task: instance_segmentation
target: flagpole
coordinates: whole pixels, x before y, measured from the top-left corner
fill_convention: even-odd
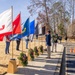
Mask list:
[[[8,66],[7,73],[15,73],[17,70],[17,66],[16,61],[17,60],[13,59],[13,39],[12,41],[12,58],[9,62]],[[11,6],[12,12],[11,10],[12,20],[12,37],[13,35],[13,6]]]
[[[38,40],[37,36],[36,35],[37,35],[37,31],[36,30],[35,39],[34,39],[34,47],[37,45],[35,44],[36,40]],[[35,19],[36,20],[36,19]],[[36,39],[37,38],[37,39]]]
[[[33,43],[35,48],[35,43],[34,43],[36,38],[35,35],[35,29],[34,31],[34,38]],[[34,27],[35,28],[35,24]],[[35,20],[36,22],[36,19]]]
[[[13,35],[13,6],[11,6],[12,12],[11,11],[12,17],[12,37]],[[13,39],[12,41],[12,60],[13,58]]]
[[[30,16],[29,16],[29,36],[30,36]],[[29,39],[29,48],[31,48],[31,43]],[[30,39],[30,38],[29,38]]]
[[[23,52],[23,37],[22,39],[22,54]]]
[[[22,39],[22,54],[23,52],[23,37]],[[22,25],[21,27],[21,38],[22,36]],[[21,15],[21,10],[20,12],[20,17]],[[22,21],[21,20],[21,22],[22,22]]]

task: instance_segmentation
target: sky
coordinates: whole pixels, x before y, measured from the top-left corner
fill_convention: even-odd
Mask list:
[[[13,18],[14,20],[16,16],[21,12],[21,16],[22,22],[25,22],[26,20],[30,15],[30,14],[27,9],[27,6],[30,5],[30,0],[0,0],[0,13],[1,13],[10,8],[11,8],[12,5],[13,7]],[[30,21],[34,20],[36,17],[36,15],[30,17]]]

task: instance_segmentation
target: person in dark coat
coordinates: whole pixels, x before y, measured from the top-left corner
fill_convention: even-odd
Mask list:
[[[18,38],[16,41],[16,50],[20,51],[19,50],[19,47],[21,39]]]
[[[47,49],[48,57],[46,58],[50,58],[51,56],[51,48],[50,50],[51,42],[51,38],[50,31],[47,31],[46,37],[46,41]]]
[[[65,40],[67,41],[68,38],[66,34]]]
[[[61,43],[62,37],[60,35],[58,39],[60,40],[60,44]]]

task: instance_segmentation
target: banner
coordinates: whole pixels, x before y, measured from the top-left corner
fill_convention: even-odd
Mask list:
[[[13,29],[12,33],[15,34],[20,34],[22,30],[21,29],[21,18],[19,13],[13,22]]]
[[[12,30],[12,9],[11,8],[7,10],[0,14],[0,36],[3,35],[7,34],[11,34]]]
[[[21,34],[17,34],[11,37],[10,40],[13,40],[20,39],[25,36],[28,36],[29,34],[29,18],[28,18],[25,23],[22,27],[22,31]]]
[[[34,34],[35,30],[35,20],[34,20],[30,23],[29,28],[29,30],[30,34]]]

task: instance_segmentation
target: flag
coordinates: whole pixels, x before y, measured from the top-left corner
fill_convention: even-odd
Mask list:
[[[38,35],[38,23],[35,28],[35,35]]]
[[[35,20],[34,20],[30,23],[29,28],[29,30],[30,34],[34,34],[35,30]]]
[[[13,25],[13,31],[12,32],[13,35],[10,36],[10,40],[15,38],[15,37],[17,37],[17,34],[21,34],[21,31],[22,29],[21,29],[21,17],[20,17],[20,14],[17,15],[17,17],[15,19],[12,24]],[[15,34],[15,35],[14,35]]]
[[[26,21],[22,30],[22,37],[30,35],[29,34],[29,17]]]
[[[12,9],[11,8],[7,10],[0,14],[0,41],[2,41],[4,37],[4,35],[6,35],[11,34],[12,28]]]
[[[7,10],[0,14],[0,37],[2,35],[11,34],[12,28],[12,9],[11,8]]]
[[[21,34],[17,34],[11,37],[10,39],[12,40],[16,40],[17,38],[20,39],[25,36],[28,36],[29,34],[29,18],[28,18],[25,23],[22,27],[22,33]]]
[[[36,39],[38,39],[38,22],[35,28],[35,31]]]
[[[19,13],[13,22],[13,32],[12,30],[13,34],[20,34],[21,32],[21,18]]]
[[[0,37],[0,41],[3,41],[4,35],[1,35]]]

